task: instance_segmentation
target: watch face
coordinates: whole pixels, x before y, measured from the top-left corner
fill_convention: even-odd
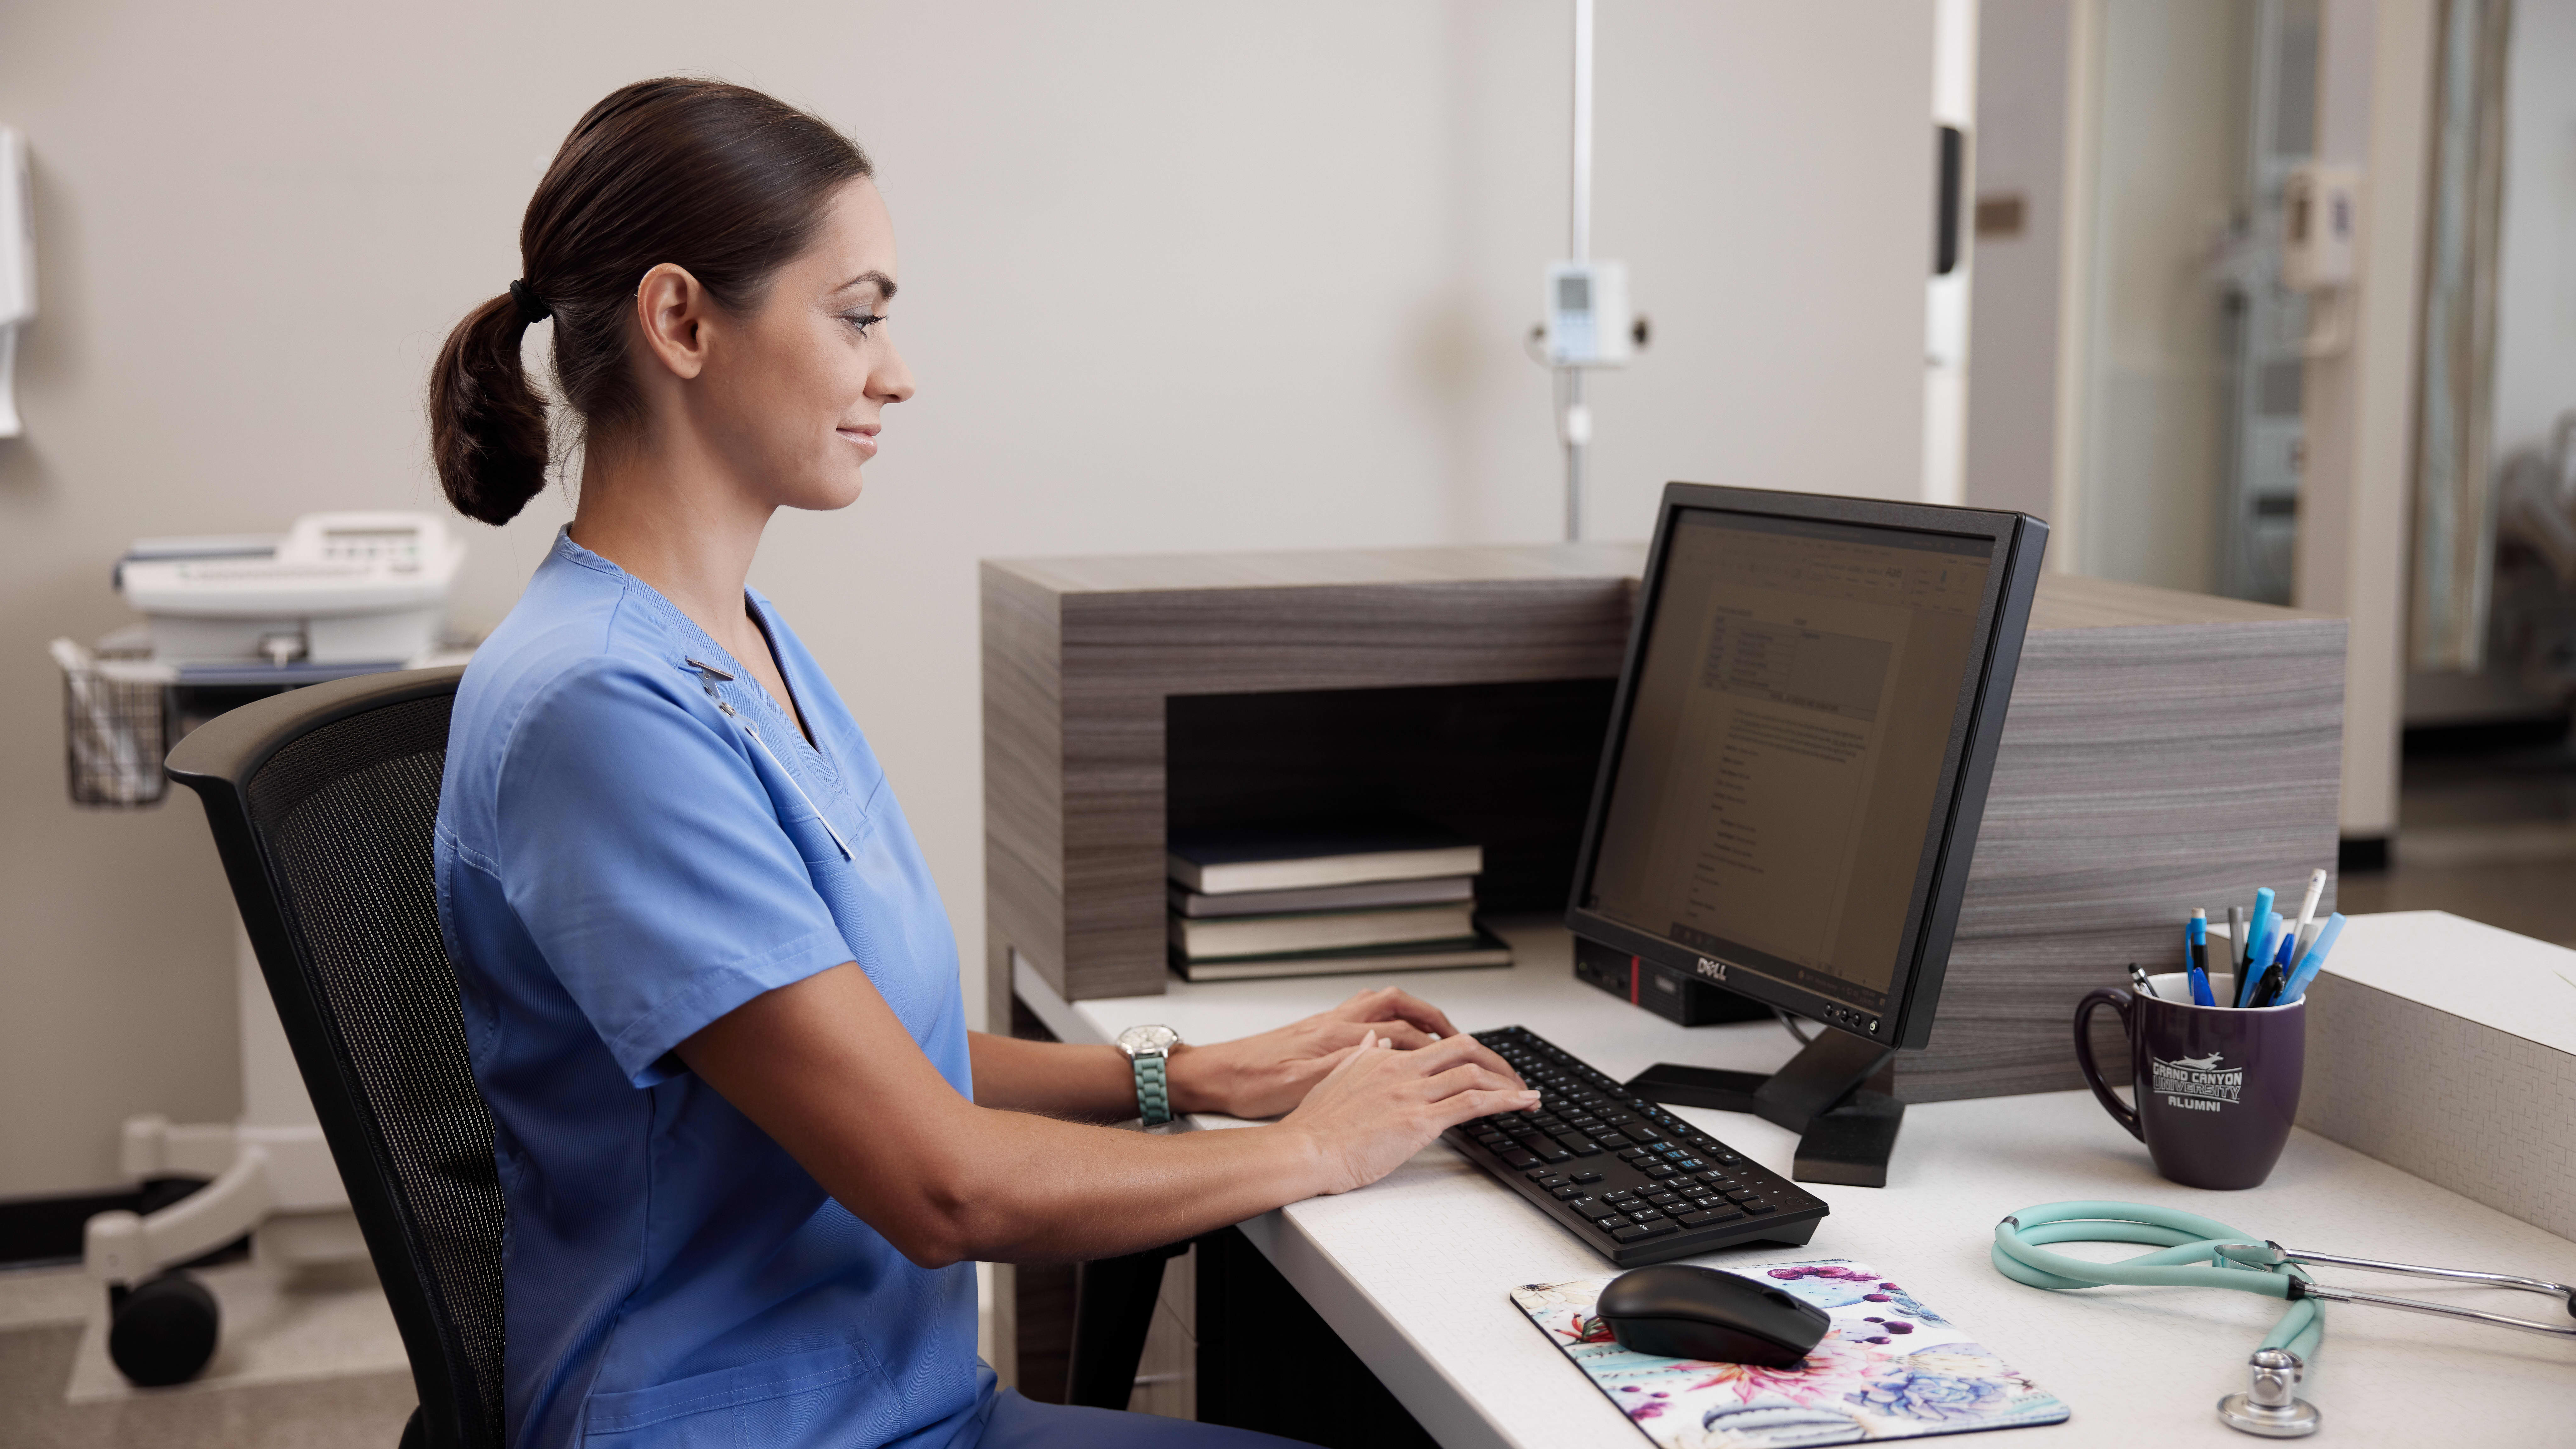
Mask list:
[[[1148,1025],[1128,1028],[1117,1038],[1117,1044],[1131,1056],[1150,1053],[1168,1053],[1171,1048],[1179,1043],[1179,1034],[1172,1028],[1162,1025]]]

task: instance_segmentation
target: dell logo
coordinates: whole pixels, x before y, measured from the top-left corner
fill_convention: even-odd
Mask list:
[[[1703,956],[1697,959],[1697,967],[1700,973],[1720,981],[1726,978],[1727,967],[1725,963]]]

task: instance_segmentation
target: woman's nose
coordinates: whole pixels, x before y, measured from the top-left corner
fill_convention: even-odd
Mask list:
[[[871,393],[888,403],[905,401],[915,394],[916,384],[906,361],[889,339],[885,357],[871,379]]]

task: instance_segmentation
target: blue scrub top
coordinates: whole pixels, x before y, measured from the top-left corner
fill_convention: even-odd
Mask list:
[[[680,1063],[673,1046],[754,996],[855,960],[936,1068],[960,1094],[972,1096],[955,942],[928,869],[865,738],[814,661],[763,598],[749,597],[814,742],[741,665],[652,588],[561,534],[517,606],[474,656],[455,701],[435,845],[439,917],[458,975],[474,1071],[492,1110],[507,1212],[505,1416],[512,1446],[940,1446],[973,1443],[993,1402],[992,1375],[977,1361],[973,1267],[919,1268],[838,1203],[780,1146]]]

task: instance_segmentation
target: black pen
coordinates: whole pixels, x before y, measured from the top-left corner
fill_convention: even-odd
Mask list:
[[[2136,990],[2141,994],[2151,998],[2162,999],[2147,975],[2133,962],[2126,968]]]
[[[2276,963],[2266,968],[2258,983],[2254,997],[2247,1003],[2255,1008],[2269,1007],[2277,1003],[2277,998],[2286,985],[2286,977],[2280,965]]]

